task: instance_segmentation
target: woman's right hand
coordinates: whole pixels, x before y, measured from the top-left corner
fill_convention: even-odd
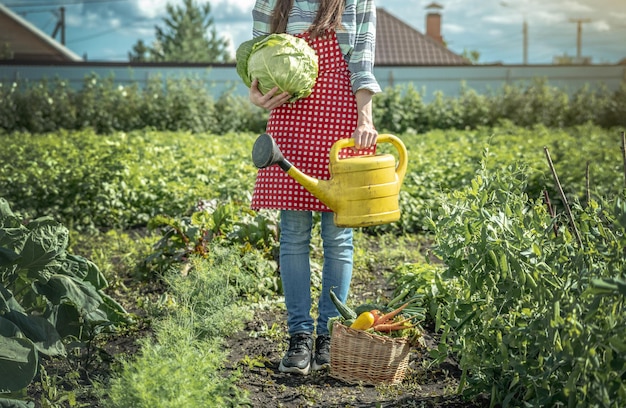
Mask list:
[[[278,92],[278,87],[274,87],[268,92],[264,96],[261,92],[258,87],[258,80],[255,78],[251,84],[249,95],[250,101],[255,105],[266,109],[271,110],[278,107],[282,105],[288,101],[290,97],[289,93],[285,92],[278,94],[275,93]]]

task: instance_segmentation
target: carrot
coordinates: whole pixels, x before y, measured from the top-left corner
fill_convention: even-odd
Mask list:
[[[405,308],[412,302],[410,301],[409,301],[396,309],[388,313],[381,316],[377,319],[376,320],[375,324],[384,324],[391,320],[395,317]]]
[[[378,320],[382,315],[382,314],[378,309],[374,309],[369,312],[372,313],[374,317],[374,321],[373,325],[376,325],[378,321]]]
[[[396,322],[377,324],[371,327],[376,331],[384,332],[388,332],[396,330],[400,330],[412,327],[414,326],[409,325],[404,325],[409,321],[417,317],[418,316],[413,316],[406,319]]]

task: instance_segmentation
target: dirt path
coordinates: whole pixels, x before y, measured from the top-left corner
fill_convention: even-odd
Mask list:
[[[428,357],[427,348],[436,346],[436,342],[427,329],[424,337],[426,348],[412,348],[409,367],[405,380],[398,386],[371,386],[347,384],[331,377],[328,372],[314,372],[307,376],[285,374],[278,371],[279,362],[287,347],[286,332],[286,312],[278,307],[257,311],[253,321],[247,324],[247,328],[227,340],[230,352],[229,369],[240,368],[242,376],[238,384],[249,393],[253,407],[450,407],[485,407],[484,403],[469,403],[454,395],[460,375],[458,368],[453,362],[448,362],[441,366],[432,368],[427,367]],[[381,273],[367,280],[361,279],[353,282],[351,298],[357,303],[371,295],[370,288],[378,288],[387,291],[391,291]]]

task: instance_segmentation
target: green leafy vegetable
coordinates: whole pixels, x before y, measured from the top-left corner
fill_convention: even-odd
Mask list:
[[[291,95],[290,102],[309,96],[318,76],[318,58],[314,51],[305,40],[286,34],[271,34],[244,42],[238,47],[236,55],[237,61],[237,72],[248,87],[255,78],[259,80],[259,89],[264,95],[277,85],[280,92],[287,92]]]
[[[248,76],[248,60],[255,44],[265,39],[268,35],[262,35],[254,38],[243,43],[237,48],[236,53],[236,69],[238,74],[241,78],[247,87],[251,86],[252,79]]]
[[[0,197],[0,393],[14,392],[23,389],[34,379],[40,362],[39,355],[54,356],[66,356],[65,340],[71,338],[75,346],[92,341],[96,335],[118,323],[131,321],[126,310],[101,290],[107,287],[106,280],[96,265],[87,259],[67,252],[69,230],[51,217],[43,217],[24,223],[11,209],[6,199]],[[6,406],[0,398],[0,406]]]

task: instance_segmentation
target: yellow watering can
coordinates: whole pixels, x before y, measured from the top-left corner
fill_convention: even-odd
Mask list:
[[[340,227],[365,227],[395,222],[400,218],[399,193],[407,168],[408,155],[404,143],[398,138],[389,134],[378,135],[377,144],[390,143],[398,150],[398,164],[392,154],[381,154],[343,158],[339,158],[340,149],[354,146],[354,139],[340,139],[331,146],[329,168],[330,180],[320,180],[304,174],[285,159],[272,137],[266,133],[259,136],[253,145],[252,158],[255,166],[261,169],[277,163],[284,171],[298,182],[334,212],[334,223]]]

